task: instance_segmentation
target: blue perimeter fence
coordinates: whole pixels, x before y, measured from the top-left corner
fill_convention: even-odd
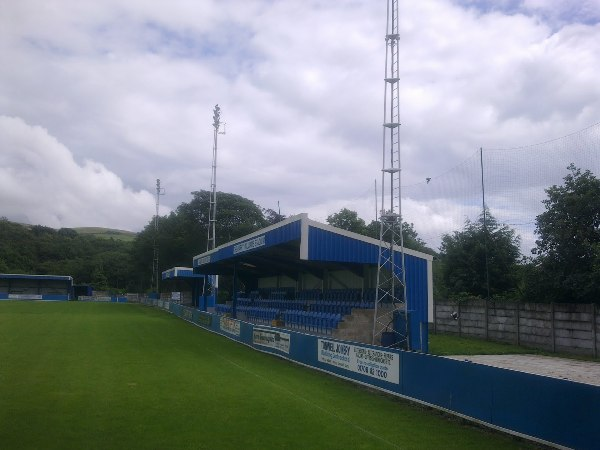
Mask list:
[[[548,444],[579,449],[597,449],[600,441],[600,387],[430,355],[342,341],[269,326],[257,325],[155,299],[144,299],[143,303],[164,309],[189,322],[258,350],[276,355],[298,363],[452,413],[518,435]]]

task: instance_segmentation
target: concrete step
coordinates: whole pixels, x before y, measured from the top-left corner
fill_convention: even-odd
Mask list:
[[[372,336],[374,313],[374,309],[369,309],[353,308],[351,314],[344,316],[344,321],[340,322],[337,329],[333,330],[332,337],[337,339],[370,344],[372,341]]]

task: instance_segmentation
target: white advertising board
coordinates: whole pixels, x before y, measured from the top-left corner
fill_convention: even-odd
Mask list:
[[[8,294],[8,298],[10,299],[14,299],[29,300],[27,299],[34,300],[42,300],[42,295],[32,294]]]
[[[290,336],[288,333],[284,333],[274,330],[258,328],[254,328],[253,333],[253,344],[273,348],[289,355],[290,347]]]
[[[322,339],[318,339],[318,359],[320,362],[395,384],[399,384],[399,356],[397,353],[385,351],[384,349],[377,349]]]
[[[225,332],[240,337],[240,322],[236,320],[226,317],[220,317],[220,326],[221,330]]]

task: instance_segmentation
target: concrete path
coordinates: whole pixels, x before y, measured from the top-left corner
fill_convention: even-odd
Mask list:
[[[523,372],[557,378],[583,383],[600,386],[600,362],[584,361],[545,356],[531,355],[458,355],[454,356],[448,356],[448,358],[466,361]]]

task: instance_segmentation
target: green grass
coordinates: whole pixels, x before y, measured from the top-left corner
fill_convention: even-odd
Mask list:
[[[491,341],[487,341],[482,339],[468,338],[451,335],[436,334],[430,333],[429,338],[429,353],[437,355],[484,355],[525,354],[542,354],[537,350],[511,344]]]
[[[286,448],[319,449],[367,449],[372,448],[437,449],[490,449],[531,448],[530,444],[452,417],[256,351],[201,329],[163,312],[139,305],[65,302],[4,302],[0,303],[0,448],[5,449],[97,449],[137,448],[280,449]]]
[[[529,348],[512,344],[490,341],[469,337],[461,337],[454,335],[434,334],[430,332],[429,339],[429,353],[436,355],[495,355],[518,354],[528,354],[539,355],[585,361],[600,361],[600,358],[594,358],[594,356],[562,353],[554,353],[536,349]]]
[[[136,236],[136,233],[130,231],[120,230],[98,227],[81,227],[73,229],[79,234],[83,235],[94,236],[100,238],[108,239],[113,238],[121,241],[130,242],[134,240]]]

